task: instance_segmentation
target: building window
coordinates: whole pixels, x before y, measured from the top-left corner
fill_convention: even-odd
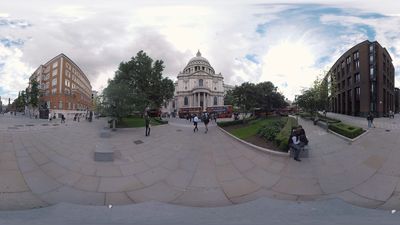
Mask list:
[[[358,51],[353,54],[353,58],[354,60],[359,59],[359,52]]]
[[[52,88],[52,93],[53,95],[56,94],[57,90],[56,88]]]
[[[52,67],[55,68],[58,66],[58,61],[57,61],[53,63]]]
[[[59,103],[59,109],[63,109],[63,102],[61,100]]]
[[[203,85],[203,79],[200,79],[199,82],[199,86],[202,87]]]
[[[373,64],[374,60],[374,57],[372,53],[369,57],[370,63],[371,64]]]
[[[184,98],[184,105],[188,105],[188,97],[186,95]]]
[[[217,102],[217,98],[218,97],[214,96],[214,103],[213,101],[214,105],[215,105],[219,104]]]
[[[350,86],[351,86],[351,78],[350,76],[347,80],[347,85]]]
[[[356,100],[358,100],[359,102],[360,98],[360,87],[356,87],[358,88],[355,88]]]
[[[358,73],[356,73],[354,77],[354,81],[355,83],[359,83],[360,81],[360,74]]]
[[[355,68],[358,69],[359,69],[360,66],[359,61],[360,60],[356,60],[355,63]]]
[[[52,74],[52,76],[56,76],[57,74],[57,69],[53,69]]]
[[[66,77],[70,78],[71,74],[70,71],[66,71]]]
[[[66,79],[65,81],[65,85],[66,87],[70,87],[70,81]]]
[[[57,78],[53,78],[52,81],[52,85],[53,87],[57,85]]]
[[[70,95],[71,92],[70,89],[66,88],[65,87],[64,92],[66,95]]]
[[[371,79],[375,79],[374,69],[372,65],[370,68],[370,77]]]
[[[374,45],[372,43],[369,47],[370,54],[371,53],[373,53],[374,49]]]

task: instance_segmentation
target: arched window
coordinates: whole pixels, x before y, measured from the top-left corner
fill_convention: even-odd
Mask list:
[[[199,85],[200,87],[203,86],[203,79],[200,79],[199,81]]]
[[[217,105],[217,98],[218,97],[214,96],[214,105]]]
[[[188,105],[188,97],[186,95],[184,98],[184,105]]]

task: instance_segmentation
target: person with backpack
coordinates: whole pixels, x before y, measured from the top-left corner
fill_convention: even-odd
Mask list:
[[[300,133],[297,128],[293,128],[290,136],[288,142],[289,143],[289,147],[294,150],[293,156],[294,154],[294,160],[298,161],[300,162],[301,160],[299,158],[300,153],[302,146],[301,148],[300,141]]]
[[[303,129],[301,125],[299,125],[298,128],[297,127],[300,136],[299,136],[302,147],[305,147],[303,146],[308,145],[309,142],[306,136],[305,130]]]
[[[194,131],[195,133],[197,129],[198,132],[198,126],[197,128],[198,124],[198,120],[199,120],[196,114],[194,114],[193,122],[194,124]]]
[[[209,132],[208,131],[208,126],[209,120],[210,122],[209,116],[207,112],[204,112],[203,119],[204,125],[205,123],[205,129],[206,127],[205,133]]]

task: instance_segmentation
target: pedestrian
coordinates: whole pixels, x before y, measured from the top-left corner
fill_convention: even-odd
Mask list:
[[[306,136],[305,130],[303,129],[301,125],[299,125],[297,129],[298,129],[300,141],[303,148],[306,144],[307,146],[309,142]]]
[[[375,127],[375,126],[373,122],[374,118],[374,116],[372,112],[370,113],[370,117],[371,127],[372,125],[374,129]]]
[[[209,120],[209,116],[207,112],[204,112],[203,119],[202,119],[205,125],[206,130],[205,131],[206,134],[208,131],[208,125],[210,118]]]
[[[61,123],[65,123],[65,117],[63,113],[61,116]]]
[[[150,125],[150,119],[148,115],[146,113],[145,118],[145,128],[146,126],[145,136],[150,136],[150,128],[151,130]]]
[[[52,119],[51,114],[52,113],[49,113],[48,118],[49,123]]]
[[[294,160],[299,162],[301,161],[299,158],[300,152],[302,148],[300,143],[300,133],[298,129],[294,128],[293,127],[291,134],[289,138],[289,146],[294,152],[293,151]]]
[[[194,132],[198,131],[198,118],[196,114],[194,114],[193,122],[194,124]]]
[[[190,124],[192,121],[193,115],[191,113],[190,115],[188,114]]]
[[[215,112],[214,116],[214,120],[216,124],[217,122],[217,114]]]

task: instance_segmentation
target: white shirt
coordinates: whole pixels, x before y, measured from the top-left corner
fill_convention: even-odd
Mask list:
[[[300,139],[299,141],[296,136],[293,136],[292,139],[293,144],[297,145],[300,143]]]
[[[196,115],[194,118],[194,122],[198,122],[198,117]]]

